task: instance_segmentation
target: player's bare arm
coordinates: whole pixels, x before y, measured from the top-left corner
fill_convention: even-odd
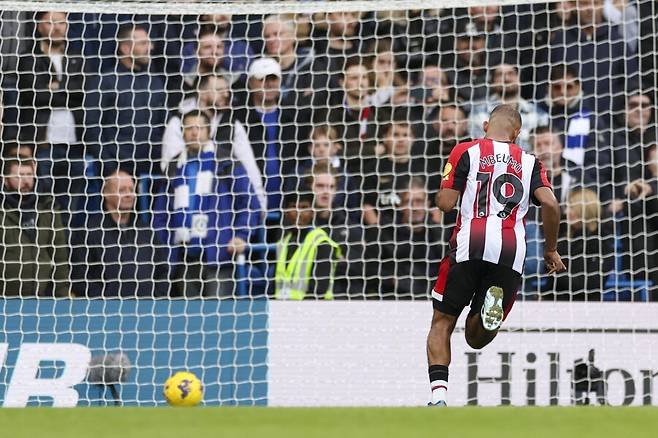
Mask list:
[[[460,196],[460,192],[456,190],[447,188],[442,188],[437,195],[437,204],[440,210],[446,213],[452,211],[455,207]]]
[[[566,268],[557,250],[557,243],[560,219],[560,206],[552,190],[547,187],[541,187],[535,190],[534,195],[541,205],[541,212],[545,241],[544,257],[548,275],[566,270]]]

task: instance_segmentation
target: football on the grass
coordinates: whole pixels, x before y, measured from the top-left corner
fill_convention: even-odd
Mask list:
[[[203,397],[203,390],[202,383],[196,375],[190,372],[177,372],[165,381],[164,394],[166,401],[172,406],[195,406],[200,403]]]

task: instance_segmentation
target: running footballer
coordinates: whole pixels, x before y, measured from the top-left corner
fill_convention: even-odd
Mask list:
[[[458,318],[465,307],[470,304],[465,330],[466,341],[472,348],[481,349],[494,339],[502,322],[510,311],[520,284],[526,252],[524,218],[528,210],[530,201],[540,206],[545,240],[545,262],[548,274],[563,271],[565,267],[557,251],[557,244],[560,210],[542,164],[538,159],[524,151],[514,143],[521,129],[522,120],[518,111],[509,105],[499,105],[492,112],[488,121],[484,123],[485,138],[455,145],[445,167],[438,199],[439,208],[445,212],[453,211],[461,195],[461,203],[456,226],[449,243],[449,253],[440,264],[438,278],[432,292],[433,312],[432,324],[427,340],[428,369],[432,395],[429,405],[444,406],[448,385],[448,369],[451,358],[450,339]]]

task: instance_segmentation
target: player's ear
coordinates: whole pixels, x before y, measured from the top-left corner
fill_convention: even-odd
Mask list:
[[[483,131],[486,133],[488,129],[489,125],[489,121],[488,120],[483,122]]]
[[[520,134],[521,130],[521,128],[519,128],[514,131],[514,136],[512,141],[515,142],[516,142],[516,140]]]

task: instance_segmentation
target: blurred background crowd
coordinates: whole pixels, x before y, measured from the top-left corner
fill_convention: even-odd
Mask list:
[[[569,271],[551,278],[543,276],[541,228],[537,211],[529,212],[526,278],[520,299],[563,300],[655,300],[658,281],[658,162],[656,118],[658,7],[650,0],[580,0],[543,4],[384,12],[345,12],[286,15],[225,15],[177,16],[0,11],[2,143],[2,186],[0,193],[0,294],[4,296],[83,297],[198,297],[269,296],[281,299],[428,299],[457,214],[441,214],[434,204],[446,159],[455,144],[483,136],[482,125],[497,103],[513,104],[523,116],[523,129],[516,143],[542,160],[562,206],[563,222],[559,247]]]

